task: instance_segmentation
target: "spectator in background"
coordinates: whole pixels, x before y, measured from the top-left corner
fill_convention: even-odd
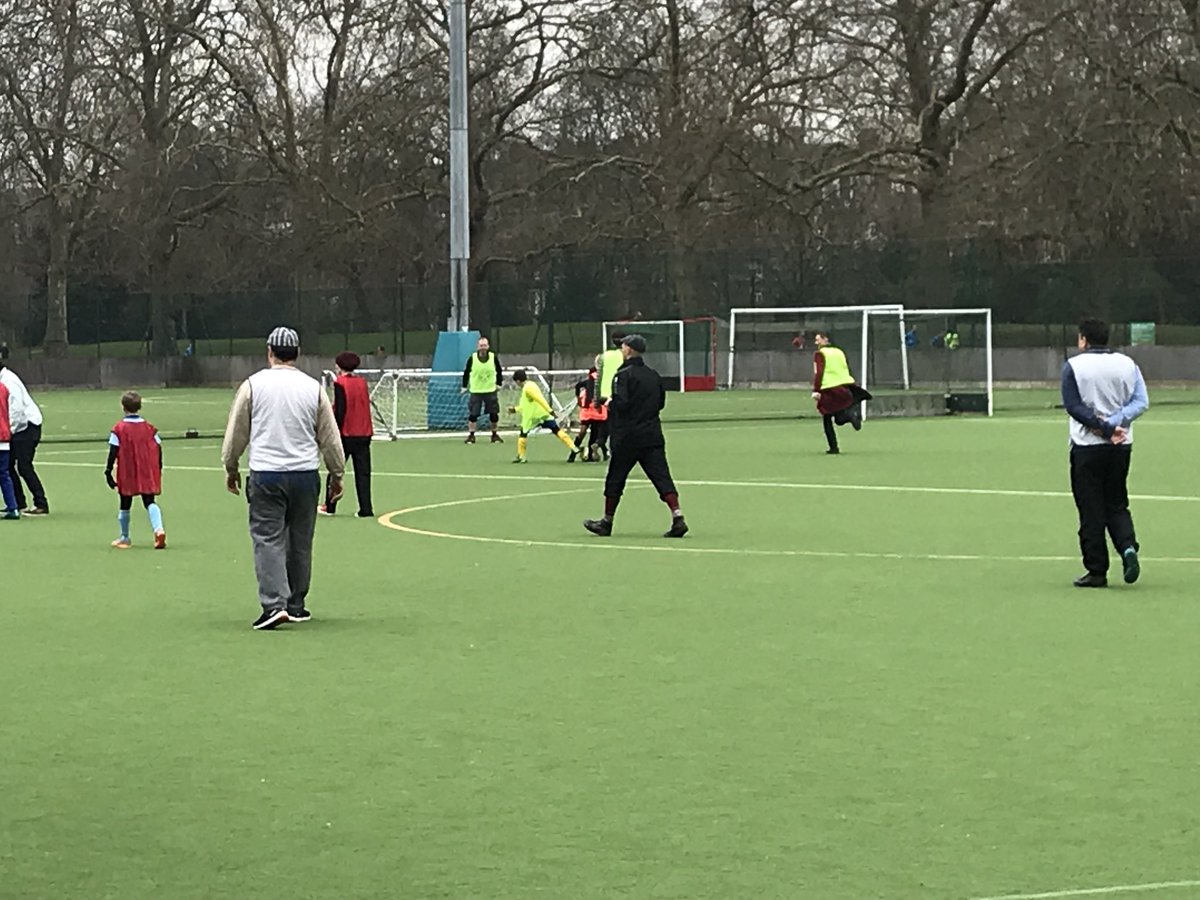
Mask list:
[[[44,488],[34,466],[36,451],[41,439],[43,418],[41,410],[33,400],[21,379],[0,359],[0,380],[9,390],[9,416],[12,434],[9,466],[18,508],[30,516],[44,516],[49,514],[49,507]],[[30,493],[33,505],[27,507],[22,478]]]
[[[10,349],[8,343],[5,341],[0,341],[0,361],[7,361],[10,356]]]
[[[806,332],[801,332],[792,339],[791,345],[794,349],[801,350],[805,349],[807,345],[807,336]]]

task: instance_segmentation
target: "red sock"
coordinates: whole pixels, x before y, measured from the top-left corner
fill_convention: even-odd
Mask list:
[[[673,515],[678,515],[680,508],[679,501],[677,493],[671,492],[673,493],[664,494],[661,498],[668,506]]]
[[[616,511],[621,497],[611,497],[605,496],[605,516],[612,517]]]

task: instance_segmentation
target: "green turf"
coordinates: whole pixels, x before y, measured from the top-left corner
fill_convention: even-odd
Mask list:
[[[22,898],[650,898],[962,898],[1200,878],[1197,683],[1194,443],[1200,438],[1200,407],[1160,405],[1138,426],[1132,487],[1146,565],[1141,584],[1085,594],[1069,587],[1078,571],[1062,415],[1034,404],[1003,417],[872,422],[843,436],[844,455],[827,458],[815,420],[671,426],[668,447],[693,533],[676,545],[661,539],[666,512],[647,487],[630,490],[608,543],[584,534],[579,520],[600,511],[600,468],[565,464],[553,439],[532,439],[529,466],[510,466],[513,447],[422,439],[375,446],[376,509],[413,534],[344,515],[319,521],[312,622],[265,634],[248,629],[257,610],[243,502],[224,493],[213,441],[170,442],[163,505],[171,547],[156,554],[136,509],[133,551],[112,551],[116,500],[102,483],[103,444],[45,444],[41,457],[54,515],[0,525],[4,617],[0,657],[0,898]],[[169,428],[222,419],[229,392],[148,392],[147,417]],[[43,394],[50,424],[68,416],[102,432],[113,417],[111,394]],[[1195,887],[1152,896],[1195,897]]]

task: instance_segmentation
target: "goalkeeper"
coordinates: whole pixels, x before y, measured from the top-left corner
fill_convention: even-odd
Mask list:
[[[526,463],[527,436],[535,429],[544,428],[552,433],[568,447],[573,456],[582,451],[556,420],[552,409],[538,386],[527,379],[527,372],[523,369],[516,369],[511,376],[520,391],[517,405],[509,408],[510,412],[519,414],[521,419],[515,463]]]

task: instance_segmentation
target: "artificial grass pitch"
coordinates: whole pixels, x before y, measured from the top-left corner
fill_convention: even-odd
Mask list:
[[[826,457],[817,420],[673,426],[668,449],[692,533],[680,543],[661,539],[668,512],[645,486],[630,490],[609,541],[584,534],[579,522],[600,512],[602,467],[567,463],[557,441],[532,438],[527,467],[508,465],[515,446],[420,440],[375,445],[375,508],[392,527],[353,518],[352,488],[337,517],[319,521],[311,623],[258,634],[248,627],[258,613],[243,500],[226,494],[212,441],[169,441],[163,507],[170,549],[155,553],[141,507],[133,509],[133,550],[112,551],[117,498],[103,486],[104,441],[46,444],[39,455],[54,514],[0,525],[0,684],[0,898],[765,898],[970,898],[1200,879],[1200,720],[1194,715],[1197,631],[1194,455],[1200,408],[1156,407],[1137,427],[1131,485],[1145,568],[1140,584],[1084,593],[1069,586],[1079,571],[1062,414],[1030,408],[1010,417],[869,422],[860,434],[841,430],[843,456]],[[116,394],[45,394],[49,429],[67,408],[78,421],[115,422]],[[186,400],[210,402],[220,422],[228,394],[148,391],[147,418],[187,426]],[[1193,897],[1200,886],[1158,890],[1150,896]]]

